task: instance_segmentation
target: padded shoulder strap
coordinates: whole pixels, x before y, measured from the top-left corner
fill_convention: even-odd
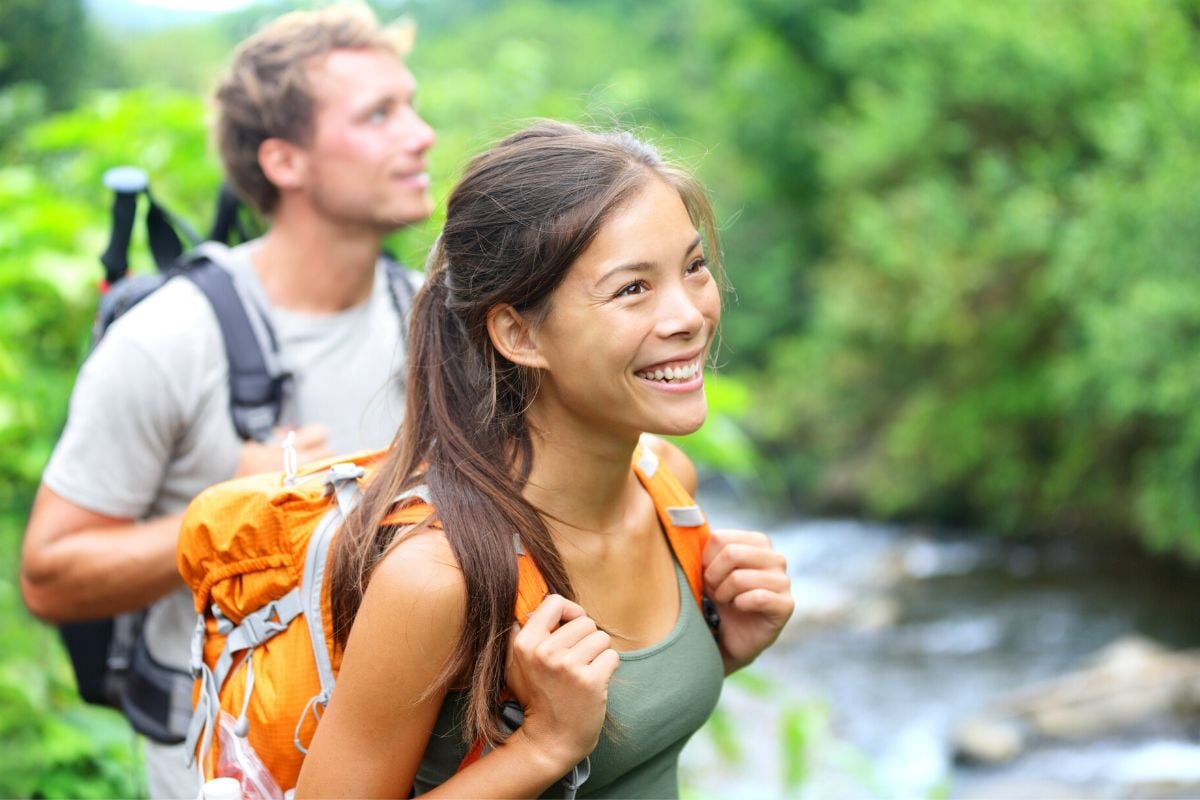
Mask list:
[[[211,304],[221,329],[229,365],[230,405],[235,429],[241,439],[264,441],[269,439],[280,415],[288,375],[272,375],[267,365],[262,343],[256,335],[246,306],[234,283],[231,273],[218,263],[228,250],[206,244],[202,250],[187,260],[183,272],[205,295]],[[272,347],[275,338],[266,320],[262,320]]]
[[[653,500],[660,521],[676,557],[684,571],[697,605],[704,611],[703,580],[703,552],[709,537],[709,527],[704,514],[691,496],[661,462],[652,449],[644,443],[639,443],[632,460],[635,473]]]

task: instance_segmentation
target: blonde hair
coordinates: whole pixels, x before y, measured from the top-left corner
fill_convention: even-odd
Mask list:
[[[278,18],[240,44],[213,94],[216,109],[215,140],[228,183],[243,200],[263,214],[273,213],[280,197],[277,189],[266,177],[258,162],[259,146],[270,137],[298,143],[307,143],[313,132],[315,105],[308,71],[313,62],[337,50],[379,49],[403,59],[410,51],[416,28],[407,20],[381,26],[370,8],[357,1],[316,10],[291,12]]]

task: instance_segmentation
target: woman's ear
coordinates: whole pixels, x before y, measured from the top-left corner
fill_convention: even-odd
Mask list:
[[[258,150],[258,162],[268,181],[281,190],[296,189],[303,184],[306,165],[305,155],[302,149],[293,143],[274,136],[261,141]]]
[[[538,349],[533,329],[528,320],[509,304],[498,304],[489,311],[487,318],[488,333],[494,348],[509,361],[518,365],[531,368],[544,368],[547,363]]]

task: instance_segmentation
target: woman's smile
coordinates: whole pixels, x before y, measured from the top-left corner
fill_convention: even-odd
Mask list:
[[[703,359],[699,354],[686,359],[663,362],[634,372],[638,379],[659,389],[672,392],[688,392],[700,389],[703,385]]]

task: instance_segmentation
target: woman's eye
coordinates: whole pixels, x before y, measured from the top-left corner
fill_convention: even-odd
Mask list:
[[[632,296],[640,294],[645,290],[644,282],[640,281],[635,281],[621,288],[616,295],[617,297],[628,296]]]
[[[694,274],[706,268],[708,264],[707,259],[703,257],[699,257],[689,264],[686,270],[687,274]]]
[[[387,109],[377,109],[371,112],[367,118],[368,123],[381,123],[387,120],[388,114]]]

